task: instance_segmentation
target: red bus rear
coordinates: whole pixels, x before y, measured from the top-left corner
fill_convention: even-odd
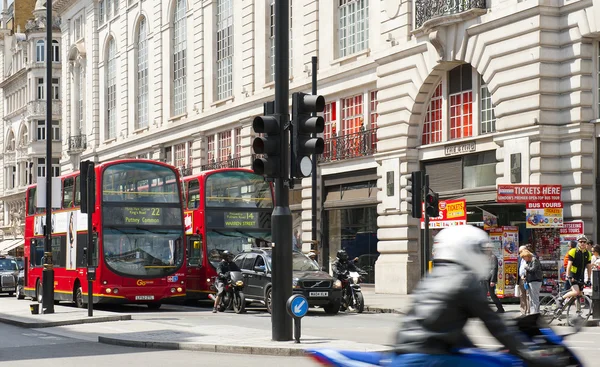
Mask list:
[[[221,259],[220,253],[226,249],[234,254],[252,247],[270,246],[271,241],[271,216],[273,209],[273,193],[271,185],[261,176],[248,169],[237,168],[212,170],[184,178],[184,189],[186,193],[185,214],[185,226],[187,246],[187,299],[206,299],[209,293],[215,293],[211,288],[212,277],[216,276],[216,266]]]
[[[61,177],[61,208],[52,211],[52,256],[54,264],[54,299],[74,302],[80,307],[86,307],[88,290],[87,273],[87,256],[91,256],[97,267],[92,291],[94,303],[142,303],[157,309],[164,300],[185,296],[185,257],[181,185],[178,171],[172,166],[152,160],[126,159],[95,165],[95,212],[92,216],[92,226],[96,244],[91,254],[87,250],[87,215],[80,212],[80,180],[79,171]],[[25,294],[41,302],[41,291],[44,248],[45,209],[37,206],[37,186],[33,185],[28,188],[26,198],[27,206],[25,228],[25,265],[24,288]]]

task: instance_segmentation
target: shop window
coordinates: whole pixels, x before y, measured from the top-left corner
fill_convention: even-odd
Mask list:
[[[495,151],[489,151],[478,154],[468,155],[463,157],[463,188],[467,189],[479,187],[492,186],[496,185],[496,160]]]

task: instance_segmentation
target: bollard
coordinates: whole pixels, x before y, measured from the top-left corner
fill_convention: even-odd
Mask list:
[[[600,319],[600,270],[592,270],[592,300],[593,312],[592,317],[597,320]]]
[[[36,304],[30,304],[30,310],[32,314],[39,314],[39,310],[40,304],[38,303],[34,303]]]
[[[294,323],[294,335],[295,343],[300,343],[301,331],[301,319],[305,316],[308,311],[308,301],[303,295],[299,294],[295,294],[290,297],[286,303],[286,308],[289,315],[293,317]]]

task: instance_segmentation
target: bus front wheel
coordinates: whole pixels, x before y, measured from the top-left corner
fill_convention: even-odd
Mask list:
[[[82,289],[80,285],[78,284],[76,284],[74,295],[74,301],[76,305],[77,308],[84,308],[87,306],[84,302],[84,299]]]
[[[38,279],[36,283],[36,299],[38,303],[42,303],[42,297],[43,293],[42,289],[42,285],[39,279]]]

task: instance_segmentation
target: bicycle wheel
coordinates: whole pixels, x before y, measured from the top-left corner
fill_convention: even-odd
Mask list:
[[[592,314],[592,300],[587,296],[581,295],[576,298],[574,302],[570,303],[567,309],[567,321],[570,326],[574,326],[575,322],[579,323],[580,321],[584,326]]]
[[[540,314],[545,322],[549,324],[556,319],[557,313],[556,313],[558,306],[557,296],[546,295],[540,302]]]

